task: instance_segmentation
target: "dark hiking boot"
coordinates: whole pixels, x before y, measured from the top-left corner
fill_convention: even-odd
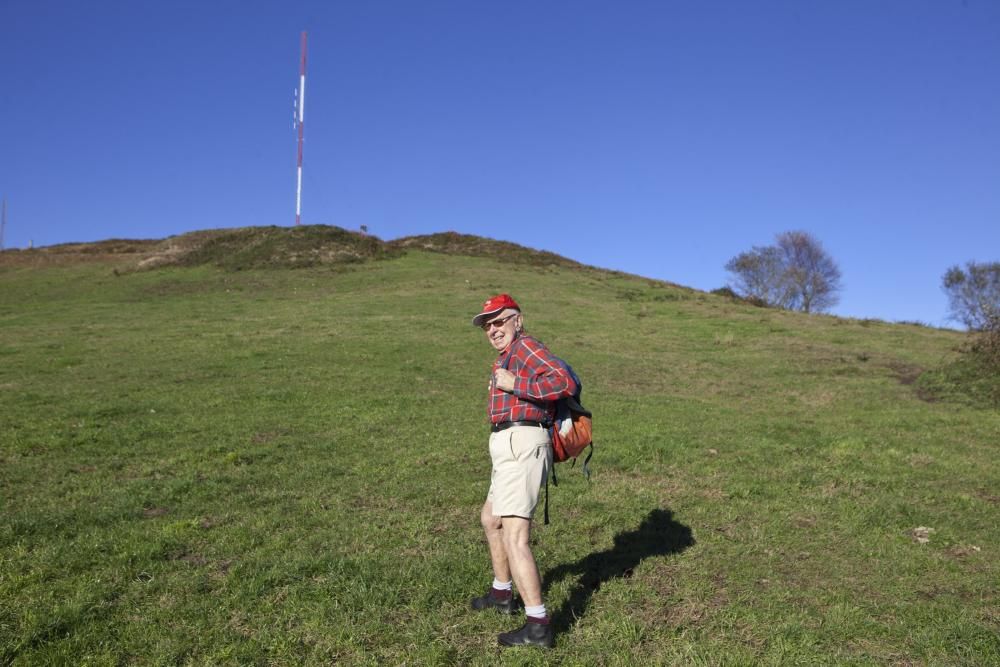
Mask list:
[[[496,597],[494,597],[492,587],[485,595],[473,598],[471,601],[472,610],[479,611],[492,608],[502,613],[510,615],[520,608],[520,604],[512,594],[504,599]]]
[[[506,646],[539,646],[552,649],[554,642],[552,625],[547,624],[535,623],[529,621],[516,631],[499,634],[498,639],[499,644]]]

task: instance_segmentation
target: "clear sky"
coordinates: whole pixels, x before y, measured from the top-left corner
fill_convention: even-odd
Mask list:
[[[368,229],[382,239],[451,230],[518,242],[588,263],[709,290],[726,284],[726,260],[787,230],[807,230],[820,240],[842,269],[844,288],[836,314],[948,325],[941,277],[950,264],[1000,260],[1000,0],[548,0],[373,0],[312,2],[0,0],[0,194],[8,200],[7,248],[109,238],[160,238],[196,229],[294,223],[296,144],[291,121],[301,30],[309,31],[302,222]]]

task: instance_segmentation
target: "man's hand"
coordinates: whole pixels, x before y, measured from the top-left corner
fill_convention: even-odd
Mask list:
[[[496,388],[509,393],[513,392],[515,379],[516,375],[508,370],[504,369],[496,369],[494,376],[494,384]]]

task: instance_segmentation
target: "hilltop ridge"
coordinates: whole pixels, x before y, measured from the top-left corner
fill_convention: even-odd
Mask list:
[[[0,264],[33,265],[64,264],[93,261],[114,261],[123,263],[125,269],[142,270],[166,266],[215,265],[228,270],[239,270],[253,268],[298,268],[315,265],[348,263],[397,255],[398,252],[376,237],[331,226],[315,225],[290,228],[277,226],[228,228],[201,230],[175,235],[162,239],[112,239],[90,242],[70,242],[24,250],[11,250],[0,253]]]
[[[591,266],[546,250],[539,250],[515,243],[451,231],[411,236],[385,241],[376,236],[329,225],[305,225],[297,227],[263,226],[200,230],[158,239],[112,239],[90,242],[70,242],[24,250],[13,249],[0,253],[0,265],[47,265],[94,261],[111,261],[123,264],[118,270],[146,270],[160,267],[213,265],[228,270],[241,270],[257,268],[299,268],[328,265],[342,265],[398,257],[411,249],[451,255],[494,258],[503,257],[505,261],[541,267],[558,267],[590,270],[616,275],[629,275],[618,271]],[[668,281],[655,281],[677,287],[683,287]]]

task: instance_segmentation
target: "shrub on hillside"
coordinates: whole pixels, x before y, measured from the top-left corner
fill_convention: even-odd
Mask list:
[[[927,393],[937,398],[952,398],[979,405],[987,405],[995,408],[1000,407],[1000,317],[994,317],[987,321],[981,329],[973,335],[970,341],[959,350],[960,354],[959,358],[944,368],[926,373],[920,378],[922,387]]]
[[[986,371],[1000,376],[1000,314],[990,318],[979,332],[970,348],[970,353],[974,355]]]
[[[734,300],[740,300],[739,294],[738,296],[733,289],[728,286],[723,287],[711,290],[711,294],[720,296],[727,297]]]
[[[763,308],[769,307],[768,302],[759,297],[751,295],[745,297],[738,294],[729,286],[725,286],[711,291],[712,294],[729,298],[734,301],[740,303],[744,303]]]

